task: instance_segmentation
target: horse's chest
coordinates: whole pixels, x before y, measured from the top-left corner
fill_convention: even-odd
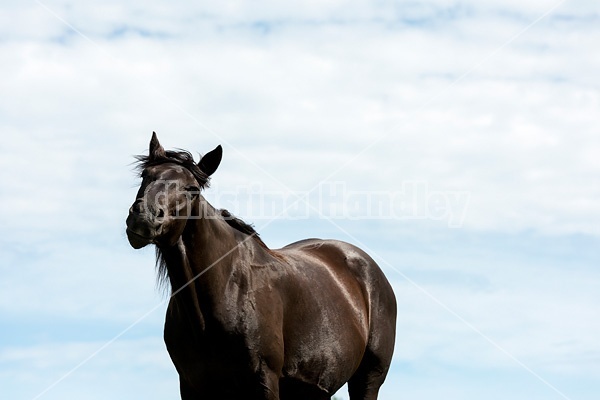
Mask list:
[[[180,375],[190,382],[213,385],[226,377],[236,376],[241,377],[246,376],[250,377],[256,373],[259,361],[252,344],[252,332],[248,327],[213,325],[208,327],[202,332],[197,325],[194,329],[187,317],[170,316],[166,319],[164,339],[170,355]]]

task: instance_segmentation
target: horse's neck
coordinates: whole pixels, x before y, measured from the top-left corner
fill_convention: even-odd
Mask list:
[[[186,227],[176,246],[163,250],[163,256],[166,262],[173,293],[181,292],[181,299],[188,304],[188,312],[206,314],[205,307],[212,307],[224,296],[227,284],[236,265],[235,259],[239,253],[239,243],[232,229],[220,215],[201,195],[196,203],[197,209],[192,211],[193,218],[188,219]],[[190,303],[193,308],[189,309]]]

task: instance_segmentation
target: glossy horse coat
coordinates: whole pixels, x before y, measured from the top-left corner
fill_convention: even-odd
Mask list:
[[[165,151],[153,133],[148,156],[138,157],[142,183],[127,220],[127,233],[131,246],[140,248],[152,243],[156,246],[159,274],[170,285],[172,293],[166,316],[164,336],[168,351],[179,374],[181,398],[217,400],[242,399],[297,400],[328,399],[348,381],[351,400],[375,399],[389,369],[395,341],[396,302],[392,289],[379,267],[365,252],[350,244],[332,240],[307,239],[276,250],[268,249],[252,227],[223,210],[216,210],[200,194],[221,161],[222,150],[220,146],[207,154],[196,164],[188,152]]]

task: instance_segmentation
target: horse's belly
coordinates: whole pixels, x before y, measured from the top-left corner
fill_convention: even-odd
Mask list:
[[[283,376],[315,386],[329,393],[333,393],[352,377],[361,362],[366,346],[366,339],[358,330],[353,332],[351,328],[344,332],[327,332],[327,327],[316,330],[307,335],[286,342]],[[318,339],[316,333],[321,335]]]

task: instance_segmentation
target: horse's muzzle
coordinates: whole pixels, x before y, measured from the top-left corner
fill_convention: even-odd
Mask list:
[[[153,243],[155,237],[157,236],[160,225],[149,221],[144,214],[130,211],[126,221],[127,230],[126,231],[130,245],[135,249],[141,248],[149,244]]]
[[[130,244],[134,249],[138,249],[142,248],[151,243],[152,243],[152,239],[142,236],[139,234],[134,232],[128,228],[126,230],[128,240]]]

